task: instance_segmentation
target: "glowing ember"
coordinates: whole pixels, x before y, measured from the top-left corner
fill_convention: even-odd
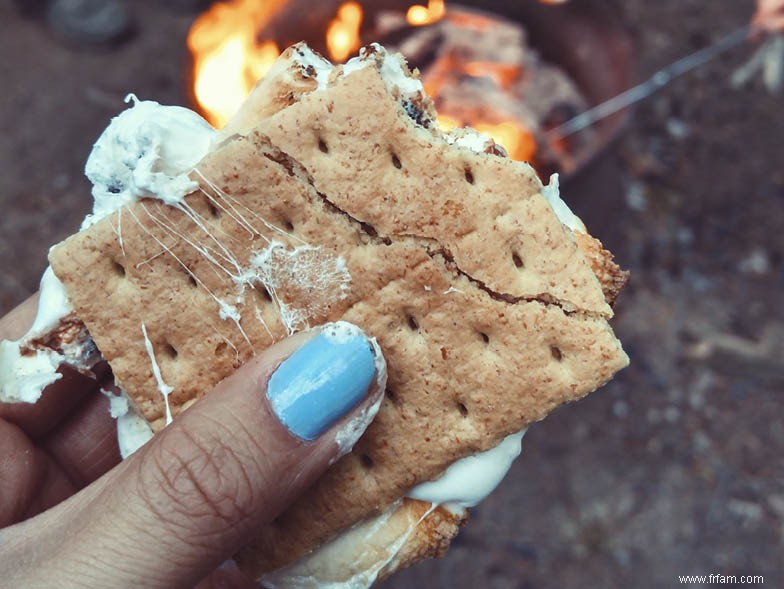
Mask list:
[[[363,15],[362,7],[356,2],[350,1],[344,3],[339,7],[336,18],[330,22],[326,34],[326,39],[329,55],[333,61],[343,62],[360,48],[361,41],[359,33]]]
[[[414,5],[409,8],[406,14],[406,18],[409,24],[413,26],[422,26],[434,23],[443,18],[446,12],[446,8],[444,0],[429,0],[427,7],[420,5]]]

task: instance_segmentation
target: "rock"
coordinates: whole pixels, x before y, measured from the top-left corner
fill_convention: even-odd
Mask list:
[[[132,29],[131,20],[124,4],[119,0],[53,0],[46,13],[46,19],[52,31],[67,41],[82,45],[102,45],[121,41],[128,37]]]

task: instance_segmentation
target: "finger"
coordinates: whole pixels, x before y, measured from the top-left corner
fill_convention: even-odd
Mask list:
[[[56,505],[106,472],[120,461],[116,438],[116,426],[108,411],[108,401],[97,390],[97,385],[90,379],[79,378],[75,381],[87,386],[68,385],[68,376],[57,387],[48,387],[38,404],[11,404],[0,407],[11,419],[0,418],[0,521],[0,527],[31,517]],[[63,423],[37,445],[29,433],[40,434],[59,423]],[[64,392],[63,398],[54,398]],[[71,371],[72,375],[81,376]]]
[[[27,299],[0,319],[0,340],[15,340],[21,338],[29,329],[32,326],[37,310],[39,294],[37,293]]]
[[[36,448],[27,436],[17,426],[0,420],[0,474],[0,528],[13,524],[61,501],[73,494],[76,490],[65,474],[60,471],[46,453]]]
[[[764,30],[770,32],[781,32],[784,28],[784,7],[780,2],[776,1],[775,2],[761,3],[757,12],[752,19],[752,23],[756,31]]]
[[[56,462],[77,488],[81,488],[102,476],[121,461],[117,439],[116,421],[109,414],[109,401],[101,392],[95,391],[62,423],[41,442],[42,446]]]
[[[79,518],[80,536],[48,560],[66,578],[80,578],[82,587],[128,586],[165,587],[194,585],[251,539],[254,532],[277,516],[340,455],[348,451],[375,415],[386,377],[381,356],[362,333],[347,324],[338,324],[316,334],[299,334],[265,351],[219,385],[127,461],[78,496],[95,498]],[[74,563],[93,562],[94,568],[88,580]]]

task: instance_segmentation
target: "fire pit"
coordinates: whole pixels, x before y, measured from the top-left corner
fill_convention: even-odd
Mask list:
[[[437,0],[421,5],[399,0],[331,1],[312,3],[301,0],[237,0],[216,3],[193,24],[188,41],[194,60],[194,100],[213,125],[222,126],[286,46],[302,39],[337,63],[352,56],[362,44],[377,41],[403,53],[422,72],[424,85],[439,111],[439,126],[446,128],[467,124],[489,135],[507,148],[512,158],[531,162],[543,177],[557,171],[568,177],[576,173],[609,144],[627,116],[623,111],[573,136],[552,140],[546,130],[628,88],[632,83],[630,42],[609,0],[585,1],[556,6],[529,0],[514,3],[497,0],[465,0],[459,4]]]

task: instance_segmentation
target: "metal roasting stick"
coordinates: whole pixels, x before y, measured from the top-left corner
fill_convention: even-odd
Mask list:
[[[748,38],[751,29],[751,25],[745,25],[712,44],[678,60],[657,72],[647,80],[596,106],[580,114],[566,122],[546,132],[545,136],[550,141],[556,141],[584,129],[592,124],[652,95],[670,83],[674,79],[711,61],[723,53],[744,43]]]

